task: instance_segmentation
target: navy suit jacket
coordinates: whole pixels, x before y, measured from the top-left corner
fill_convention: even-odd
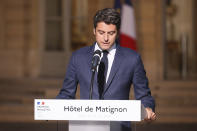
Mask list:
[[[117,44],[115,57],[113,62],[110,74],[108,79],[107,84],[103,92],[103,99],[114,100],[129,100],[129,95],[131,84],[133,84],[134,89],[135,99],[140,100],[145,107],[151,107],[154,111],[155,103],[148,86],[148,81],[144,67],[139,54],[132,50],[131,49],[122,47]],[[85,47],[78,50],[73,53],[69,63],[64,81],[63,86],[60,92],[56,98],[63,99],[74,99],[78,83],[80,86],[80,99],[89,99],[90,88],[91,78],[92,73],[91,70],[91,63],[94,51],[95,43],[94,45]],[[97,80],[97,73],[95,76],[93,88],[93,92],[92,99],[99,99],[99,94]]]

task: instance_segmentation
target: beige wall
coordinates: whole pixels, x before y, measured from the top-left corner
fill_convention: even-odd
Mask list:
[[[1,16],[0,23],[1,28],[0,33],[1,42],[0,45],[0,69],[1,75],[0,73],[0,78],[17,78],[29,76],[36,76],[38,73],[37,69],[38,63],[37,64],[38,54],[38,44],[37,39],[35,34],[38,33],[36,29],[37,29],[36,21],[37,21],[36,17],[34,13],[37,12],[37,8],[34,6],[35,1],[33,0],[32,1],[20,0],[14,1],[16,0],[0,0],[1,5],[0,8],[1,11],[0,18]]]
[[[0,67],[1,77],[19,77],[23,76],[24,64],[24,54],[23,49],[24,51],[24,47],[25,37],[24,39],[25,29],[24,10],[23,6],[24,4],[22,0],[17,1],[11,0],[1,0],[1,22],[3,25],[1,37],[4,40],[1,44],[0,60],[1,62]]]
[[[150,80],[162,80],[163,78],[163,57],[162,38],[162,25],[162,1],[160,0],[138,0],[136,4],[136,8],[137,31],[137,35],[139,47],[139,51],[142,56],[143,61],[147,72],[147,74]]]

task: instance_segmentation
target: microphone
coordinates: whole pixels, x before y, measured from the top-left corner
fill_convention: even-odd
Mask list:
[[[101,51],[100,50],[96,50],[94,53],[92,61],[92,71],[95,71],[100,61],[101,55]]]

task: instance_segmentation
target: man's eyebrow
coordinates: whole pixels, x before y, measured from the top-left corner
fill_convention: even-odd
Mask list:
[[[110,31],[107,33],[113,33],[117,31],[115,31]]]
[[[112,30],[114,31],[109,31],[106,33],[113,33],[117,31]],[[107,31],[100,30],[98,29],[99,32],[105,32]]]
[[[98,29],[99,32],[104,32],[106,31],[100,30]]]

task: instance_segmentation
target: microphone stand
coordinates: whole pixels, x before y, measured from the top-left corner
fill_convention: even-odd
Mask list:
[[[95,70],[97,69],[92,69],[92,74],[91,79],[90,90],[89,99],[92,99],[93,86],[94,82]]]
[[[94,82],[94,78],[95,74],[98,64],[98,63],[100,60],[101,55],[101,51],[97,50],[94,52],[94,54],[92,62],[92,68],[91,69],[92,73],[90,86],[90,90],[89,99],[92,99],[93,88]]]

